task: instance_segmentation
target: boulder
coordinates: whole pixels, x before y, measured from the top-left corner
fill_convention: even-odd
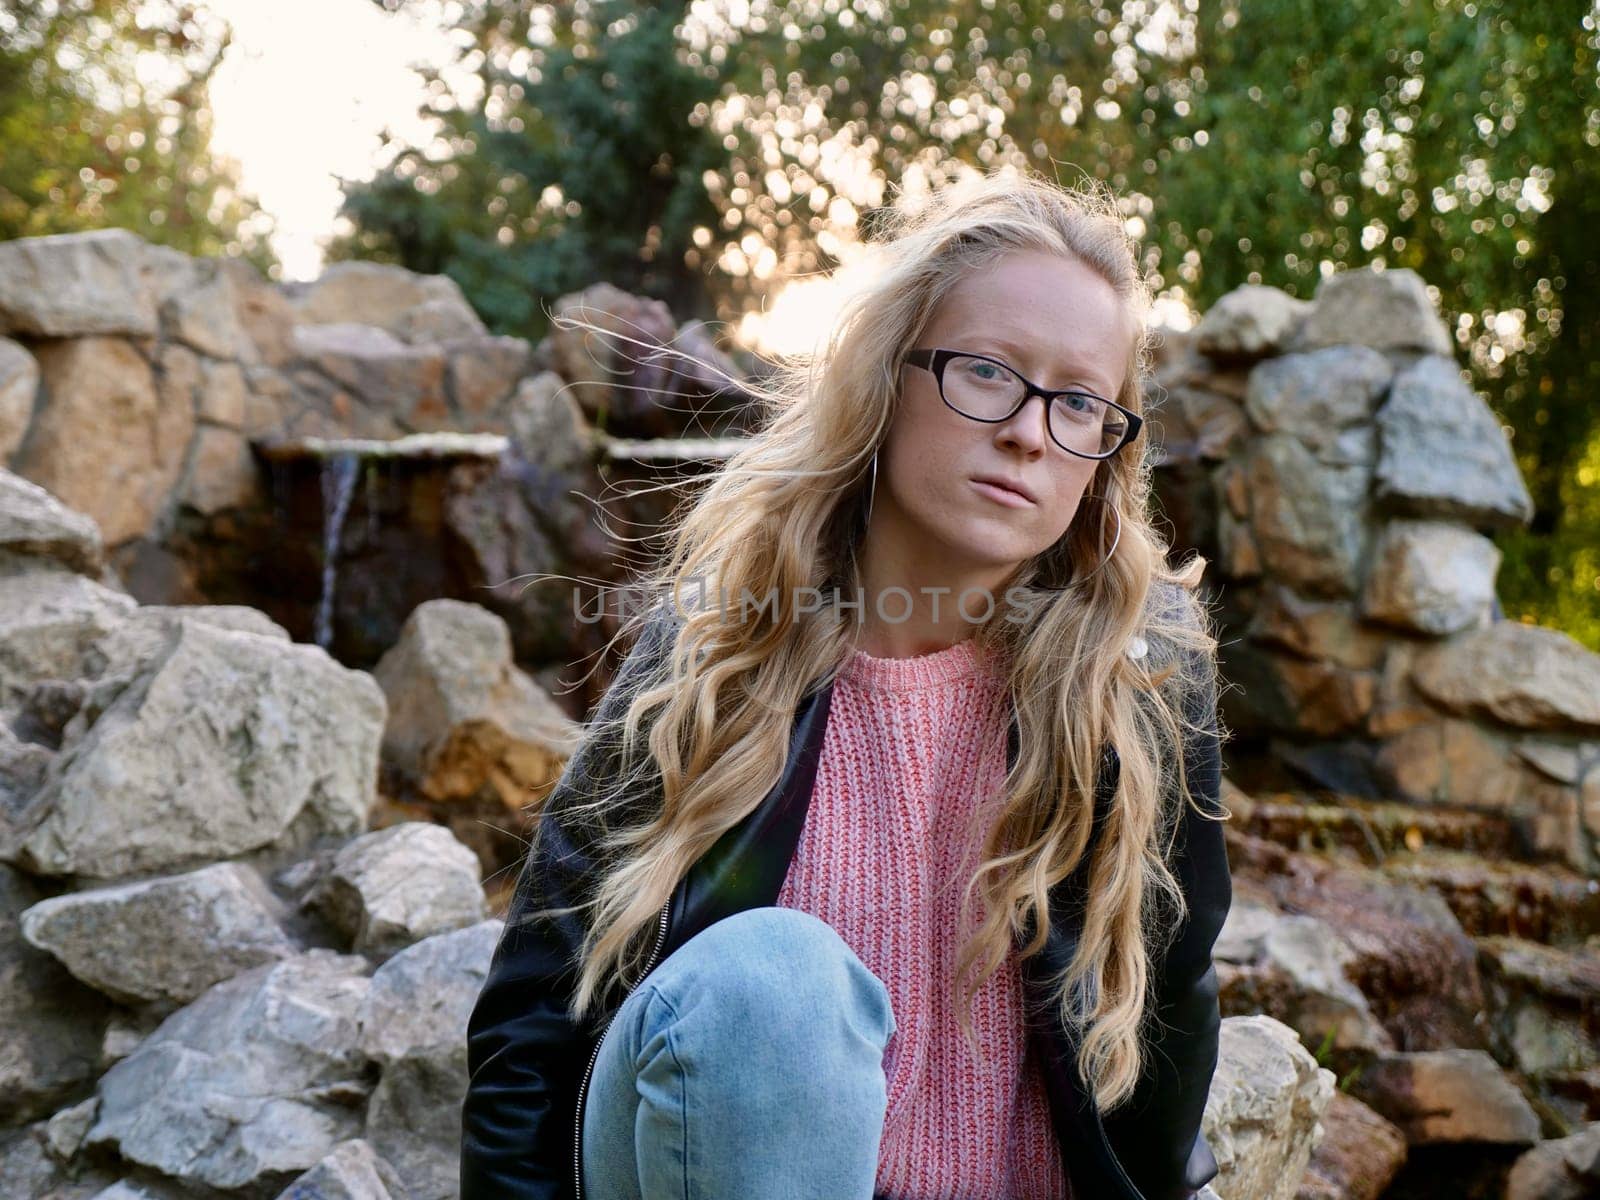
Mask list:
[[[1321,1133],[1319,1120],[1332,1100],[1334,1073],[1319,1066],[1291,1029],[1267,1015],[1225,1018],[1220,1029],[1219,1056],[1204,1114],[1203,1131],[1220,1168],[1212,1186],[1221,1197],[1248,1197],[1252,1200],[1292,1200]]]
[[[489,788],[513,811],[540,797],[555,780],[578,743],[580,727],[513,662],[510,632],[504,619],[474,604],[442,598],[417,606],[407,619],[398,642],[378,663],[372,673],[386,695],[389,716],[383,739],[384,759],[409,777],[425,797],[435,800],[467,799]]]
[[[1257,359],[1280,353],[1292,340],[1299,326],[1314,307],[1310,302],[1297,299],[1278,288],[1245,283],[1222,296],[1207,310],[1195,332],[1197,349],[1208,357],[1222,361]]]
[[[1444,356],[1453,353],[1453,341],[1420,275],[1407,268],[1375,269],[1345,269],[1323,278],[1315,291],[1312,310],[1300,325],[1292,346],[1299,349],[1346,344],[1367,346],[1380,351],[1421,351]]]
[[[1380,445],[1375,474],[1374,500],[1387,512],[1455,520],[1472,525],[1514,529],[1532,518],[1533,504],[1501,424],[1450,357],[1429,356],[1398,374],[1378,415]]]
[[[62,745],[30,809],[31,826],[18,837],[17,861],[35,874],[109,879],[179,869],[268,847],[302,845],[322,836],[349,837],[364,827],[374,796],[379,741],[386,711],[381,691],[369,675],[342,667],[318,647],[290,643],[173,610],[146,610],[124,630],[114,630],[98,647],[110,665],[64,732]]]
[[[480,877],[481,867],[475,854],[444,827],[427,822],[405,822],[355,838],[335,853],[329,871],[311,890],[304,903],[319,912],[348,938],[353,951],[383,957],[432,935],[481,921],[488,913]]]
[[[1435,1143],[1477,1143],[1530,1144],[1539,1139],[1540,1123],[1524,1094],[1484,1050],[1454,1048],[1438,1050],[1382,1054],[1366,1065],[1351,1088],[1355,1095],[1400,1128],[1411,1145]]]
[[[411,1200],[454,1200],[459,1182],[460,1116],[468,1081],[466,1050],[467,1024],[503,928],[503,921],[492,918],[454,932],[435,935],[397,954],[375,972],[361,1016],[362,1050],[382,1065],[382,1073],[368,1108],[365,1137],[404,1177]]]
[[[369,986],[364,960],[320,949],[248,971],[216,986],[170,1016],[128,1056],[111,1067],[98,1081],[99,1110],[85,1145],[112,1148],[127,1161],[150,1167],[183,1183],[222,1189],[278,1190],[321,1161],[340,1142],[359,1134],[360,1111],[370,1087],[358,1036],[358,1015]]]
[[[190,1002],[215,984],[258,965],[290,957],[297,949],[279,923],[279,905],[252,870],[237,863],[218,863],[184,874],[72,893],[43,900],[20,915],[21,932],[29,943],[51,954],[79,979],[115,1000],[131,1003],[153,1002],[174,1007]]]

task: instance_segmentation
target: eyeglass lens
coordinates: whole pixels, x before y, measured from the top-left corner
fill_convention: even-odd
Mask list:
[[[942,384],[945,401],[964,414],[979,420],[999,421],[1015,410],[1025,391],[1025,383],[1017,374],[990,360],[956,355],[945,362]],[[1086,393],[1065,393],[1053,397],[1048,406],[1048,425],[1051,436],[1067,450],[1090,456],[1110,454],[1122,441],[1128,424],[1123,412]]]

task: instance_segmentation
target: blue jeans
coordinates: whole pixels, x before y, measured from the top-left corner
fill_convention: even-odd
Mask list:
[[[827,922],[797,909],[758,906],[717,921],[674,950],[623,1003],[601,1041],[585,1103],[582,1144],[584,1200],[871,1200],[888,1097],[882,1057],[895,1026],[887,990]]]

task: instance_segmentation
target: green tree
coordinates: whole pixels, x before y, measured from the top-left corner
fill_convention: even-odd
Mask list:
[[[265,241],[272,225],[252,198],[240,193],[236,164],[212,154],[208,83],[228,44],[227,32],[194,4],[157,2],[130,5],[111,0],[14,0],[0,10],[0,240],[109,227],[127,228],[151,241],[194,255],[246,256],[264,271],[277,262]],[[148,79],[153,63],[163,68],[160,82]]]
[[[330,258],[372,258],[453,277],[495,331],[542,337],[547,323],[540,303],[601,280],[666,302],[681,317],[706,308],[706,272],[701,268],[695,230],[705,239],[717,216],[703,178],[726,164],[726,151],[685,116],[717,95],[718,81],[680,60],[676,32],[680,6],[581,1],[571,5],[500,4],[478,6],[463,19],[463,60],[475,60],[482,94],[466,105],[440,85],[442,71],[427,70],[432,98],[425,109],[439,129],[434,146],[406,147],[385,136],[393,160],[369,182],[347,183],[343,213],[353,231],[329,247]]]
[[[516,272],[509,292],[544,291],[553,275],[535,262],[580,260],[570,278],[636,279],[648,243],[656,270],[670,253],[704,280],[717,319],[734,321],[786,281],[837,265],[846,243],[866,236],[892,185],[926,188],[963,169],[1011,163],[1104,179],[1120,193],[1158,289],[1201,310],[1243,282],[1265,283],[1308,297],[1326,272],[1372,264],[1415,268],[1429,284],[1480,389],[1503,419],[1538,508],[1532,530],[1503,536],[1502,596],[1508,613],[1560,626],[1600,650],[1600,574],[1589,549],[1600,542],[1600,420],[1588,398],[1600,373],[1596,205],[1600,206],[1595,1],[1531,4],[1502,0],[1186,0],[1181,4],[1088,0],[706,0],[691,7],[480,0],[461,24],[481,59],[487,99],[476,106],[503,140],[478,166],[450,153],[415,170],[415,191],[396,206],[414,238],[436,248],[507,189],[537,194],[554,185],[565,199],[598,155],[607,185],[538,230],[535,250],[509,221],[508,245],[483,252]],[[648,147],[617,155],[588,95],[621,44],[651,30],[657,73],[610,72],[613,100],[642,89],[670,61],[682,89],[654,93],[674,164],[685,162],[684,138],[700,151],[688,188],[704,183],[710,214],[695,202],[698,241],[650,241],[648,211],[604,206],[614,188],[650,179]],[[559,88],[517,92],[510,76],[535,76],[540,54],[563,57]],[[626,267],[595,254],[586,202],[599,207]],[[454,275],[470,257],[447,249],[440,259]]]

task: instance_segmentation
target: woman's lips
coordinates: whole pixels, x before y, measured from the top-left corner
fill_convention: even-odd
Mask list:
[[[1022,494],[1002,486],[974,479],[970,481],[979,492],[993,500],[1009,507],[1020,508],[1033,507],[1034,503]]]

